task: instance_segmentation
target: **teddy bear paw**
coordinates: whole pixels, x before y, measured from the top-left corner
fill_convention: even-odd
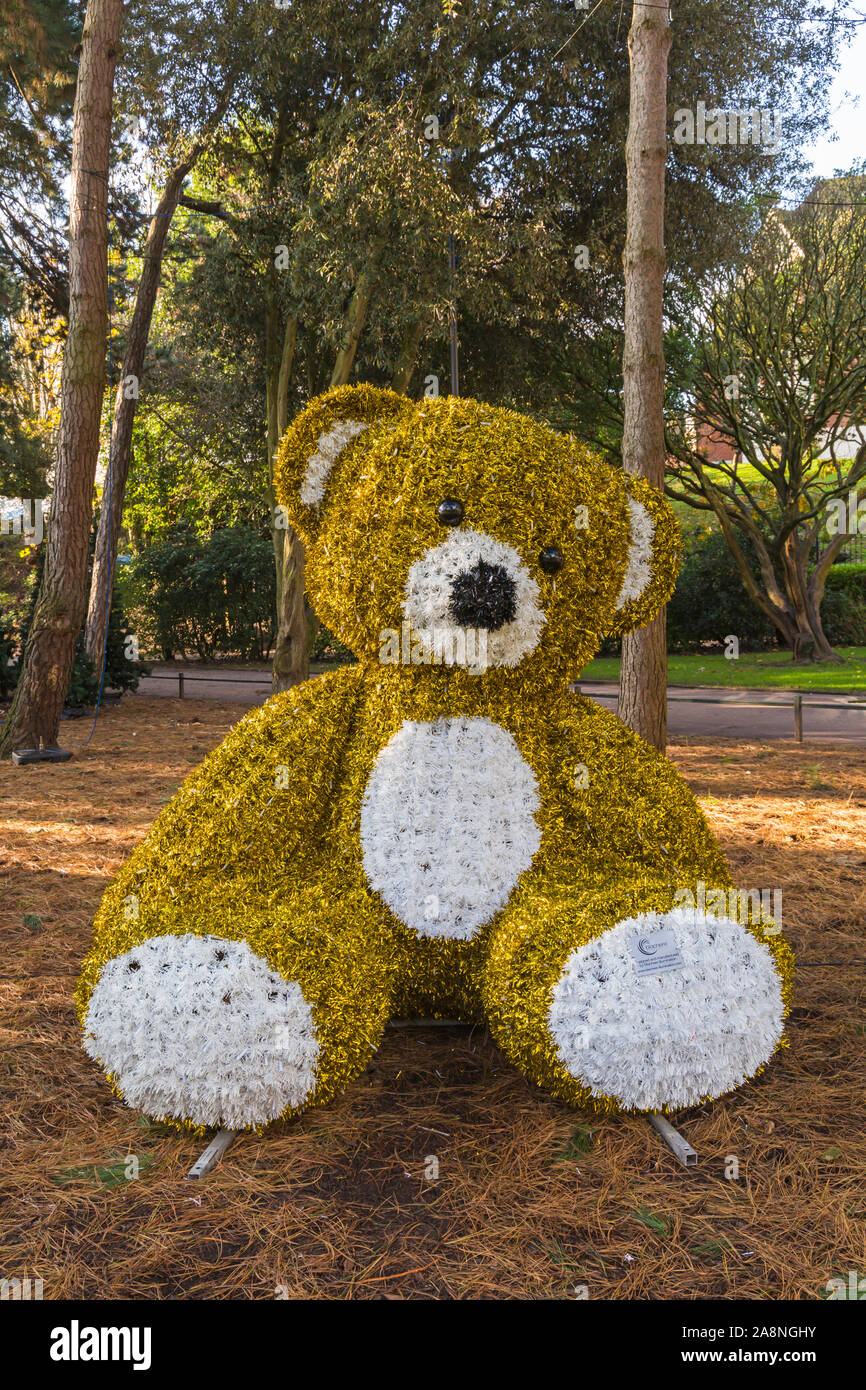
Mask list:
[[[86,1051],[109,1072],[127,1102],[154,1117],[183,1119],[198,1125],[237,1128],[264,1123],[304,1104],[313,1090],[318,1045],[311,1007],[297,983],[279,976],[244,942],[189,934],[151,938],[105,964],[90,999],[84,1026]]]
[[[781,981],[770,950],[738,922],[683,908],[661,913],[648,913],[624,920],[571,953],[555,986],[547,1024],[565,1070],[597,1096],[612,1097],[622,1108],[645,1111],[689,1106],[729,1091],[751,1077],[774,1052],[782,1035],[784,1012]]]

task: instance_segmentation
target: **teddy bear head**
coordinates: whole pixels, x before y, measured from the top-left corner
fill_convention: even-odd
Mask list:
[[[275,495],[307,547],[307,589],[318,616],[364,663],[388,663],[415,677],[522,678],[531,672],[576,675],[606,638],[646,624],[670,597],[677,573],[679,530],[670,509],[657,489],[612,467],[575,440],[518,413],[464,398],[445,397],[414,402],[391,391],[365,385],[333,389],[313,400],[286,431],[275,460]]]

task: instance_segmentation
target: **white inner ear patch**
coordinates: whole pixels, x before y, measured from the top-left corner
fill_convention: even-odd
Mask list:
[[[369,423],[355,420],[343,420],[337,422],[318,437],[316,452],[308,458],[300,490],[300,499],[306,506],[317,507],[322,503],[330,474],[336,460],[345,448],[362,432],[369,428]]]
[[[620,610],[625,604],[640,597],[647,590],[652,578],[652,549],[655,527],[651,512],[640,502],[629,497],[628,502],[632,539],[629,549],[627,567],[616,605]]]
[[[405,721],[380,753],[370,775],[361,806],[360,831],[364,868],[371,887],[378,892],[394,914],[423,937],[467,941],[507,903],[522,873],[529,868],[542,839],[536,816],[540,802],[537,780],[511,733],[487,718],[462,716],[426,722]]]
[[[452,531],[446,540],[425,552],[409,569],[403,606],[403,615],[427,657],[434,661],[478,670],[482,666],[514,666],[537,645],[546,618],[539,602],[541,591],[513,547],[489,535],[468,528]],[[513,618],[497,628],[467,628],[455,620],[452,608],[455,581],[473,571],[480,563],[504,574],[513,588]],[[479,638],[483,638],[483,660],[479,654]]]

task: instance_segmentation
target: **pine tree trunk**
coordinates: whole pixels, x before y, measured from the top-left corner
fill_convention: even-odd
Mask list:
[[[85,19],[74,111],[70,197],[69,281],[70,308],[61,379],[61,414],[44,572],[13,703],[0,746],[0,754],[23,748],[55,747],[85,608],[93,488],[99,445],[100,421],[105,379],[107,311],[107,202],[113,86],[124,0],[89,0]]]
[[[305,551],[302,541],[290,526],[282,532],[279,553],[277,557],[277,629],[272,672],[272,688],[274,692],[285,690],[307,679],[309,675],[309,628],[305,598]]]
[[[664,180],[667,146],[666,125],[667,63],[671,42],[669,8],[635,3],[629,39],[631,80],[629,124],[626,151],[627,179],[627,232],[624,259],[625,283],[624,405],[623,460],[625,470],[663,488],[665,456],[663,412],[664,388],[663,318],[664,242]],[[645,741],[664,751],[666,743],[666,712],[667,662],[664,612],[645,627],[623,638],[618,716]]]
[[[134,311],[127,339],[126,350],[115,401],[108,469],[94,555],[85,636],[86,649],[97,671],[101,670],[108,622],[109,598],[114,574],[125,493],[131,458],[132,435],[137,404],[137,390],[142,374],[154,307],[160,281],[162,261],[170,223],[178,204],[184,181],[195,160],[195,154],[172,170],[149,228]]]

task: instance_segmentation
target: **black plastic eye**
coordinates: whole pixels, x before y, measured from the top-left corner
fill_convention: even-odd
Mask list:
[[[462,502],[453,498],[445,498],[437,505],[437,519],[442,526],[456,526],[460,524],[464,515],[464,507]]]
[[[556,574],[563,566],[564,562],[564,558],[560,549],[555,546],[550,546],[542,550],[539,556],[539,564],[542,570],[548,574]]]

